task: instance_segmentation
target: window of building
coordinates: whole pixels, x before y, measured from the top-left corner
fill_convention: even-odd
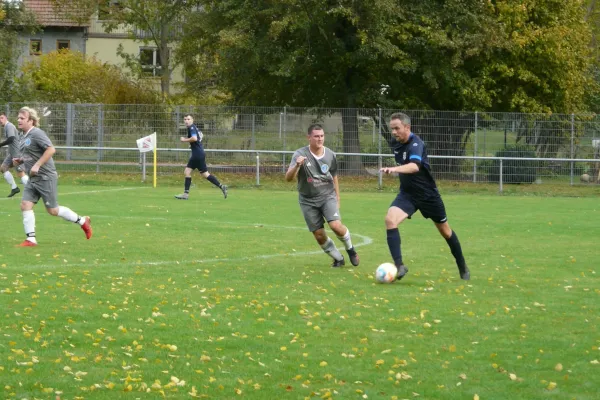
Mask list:
[[[140,63],[145,76],[159,76],[161,73],[161,64],[160,53],[157,48],[142,47],[140,50]]]
[[[30,50],[30,55],[41,55],[42,53],[42,40],[40,39],[30,39],[30,46],[29,44]]]
[[[123,8],[118,0],[103,0],[99,2],[98,11],[98,20],[103,21],[107,21],[113,20],[112,15],[119,12]]]
[[[70,40],[57,40],[57,50],[69,50],[70,48]]]

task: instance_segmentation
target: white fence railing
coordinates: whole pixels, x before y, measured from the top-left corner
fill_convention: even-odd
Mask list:
[[[478,183],[498,183],[500,193],[506,183],[554,183],[568,185],[580,183],[600,183],[600,159],[556,158],[493,157],[475,156],[445,156],[429,155],[433,173],[437,180],[448,180]],[[152,168],[152,153],[140,153],[136,147],[86,147],[56,146],[58,151],[54,158],[60,169],[85,172],[106,173],[114,172],[135,174],[140,173],[144,182],[148,168]],[[260,185],[261,174],[283,173],[287,170],[293,151],[262,150],[206,149],[210,171],[241,172],[254,174],[256,185]],[[384,166],[391,166],[395,164],[392,154],[362,153],[345,153],[337,152],[338,160],[341,166],[340,175],[363,175],[377,178],[379,188],[383,187],[383,179],[378,170]],[[189,156],[189,149],[167,148],[157,148],[158,173],[162,175],[173,174],[180,174]],[[444,167],[451,162],[460,162],[460,173],[444,171]],[[359,168],[344,167],[346,161],[360,159]]]

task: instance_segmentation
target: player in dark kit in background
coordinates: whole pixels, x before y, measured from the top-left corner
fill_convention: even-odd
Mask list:
[[[337,161],[335,153],[328,148],[324,146],[325,133],[320,125],[314,124],[308,128],[308,137],[309,145],[295,151],[285,177],[286,181],[290,182],[297,177],[297,187],[299,194],[299,204],[307,225],[324,252],[334,260],[331,267],[341,267],[345,265],[345,260],[333,241],[328,237],[324,227],[324,219],[339,239],[343,242],[353,267],[359,265],[359,257],[352,244],[349,229],[342,224],[339,208],[340,204],[340,195],[337,174]]]
[[[385,167],[380,170],[386,174],[398,173],[400,180],[400,191],[388,210],[385,220],[388,246],[394,262],[398,269],[396,280],[401,280],[408,271],[402,259],[400,234],[398,228],[399,224],[419,210],[424,217],[432,220],[440,233],[445,239],[456,261],[461,279],[470,280],[470,272],[466,264],[458,237],[448,224],[445,207],[431,173],[425,144],[418,136],[411,132],[411,124],[410,117],[402,113],[396,113],[391,116],[390,126],[393,136],[397,139],[392,144],[397,167]]]
[[[201,175],[214,185],[220,188],[225,198],[227,198],[228,190],[227,186],[220,183],[216,177],[208,172],[205,159],[205,152],[202,143],[203,134],[197,128],[194,124],[192,115],[189,114],[184,117],[184,122],[187,128],[187,137],[181,137],[179,141],[189,143],[191,148],[192,154],[184,171],[185,179],[184,193],[174,197],[178,199],[185,200],[189,199],[189,191],[192,179],[191,176],[193,170],[197,168]]]

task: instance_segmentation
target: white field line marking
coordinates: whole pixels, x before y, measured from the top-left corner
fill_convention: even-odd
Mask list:
[[[24,267],[31,269],[57,269],[61,267],[67,268],[70,267],[93,267],[136,266],[151,266],[193,264],[208,264],[222,262],[244,262],[252,260],[258,260],[293,256],[291,257],[323,254],[323,250],[316,250],[314,251],[308,251],[258,255],[245,257],[231,258],[213,258],[190,260],[168,261],[163,261],[127,262],[121,263],[94,261],[83,263],[66,263],[62,265],[25,265]],[[298,230],[306,230],[306,227],[297,227],[262,224],[238,224],[236,225],[257,227],[260,226],[270,228]],[[373,239],[368,236],[352,233],[353,238],[359,238],[363,241],[354,245],[355,248],[373,244]],[[236,223],[224,221],[215,221],[203,220],[203,222],[212,222],[222,224],[236,224]]]
[[[87,194],[94,194],[108,192],[125,191],[132,190],[145,189],[149,189],[146,187],[133,187],[131,188],[121,188],[111,189],[99,190],[83,191],[75,192],[59,193],[59,197],[70,195]],[[20,202],[18,198],[0,198],[0,201],[12,201],[16,200]]]

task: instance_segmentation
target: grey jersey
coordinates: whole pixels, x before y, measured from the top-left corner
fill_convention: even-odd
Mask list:
[[[29,132],[22,137],[21,142],[21,152],[23,160],[23,164],[26,174],[30,175],[30,171],[33,166],[43,155],[47,148],[54,146],[44,131],[34,126]],[[45,164],[40,167],[37,175],[31,177],[31,181],[40,180],[47,180],[53,178],[58,178],[53,159],[51,157]]]
[[[11,137],[15,138],[13,142],[8,146],[8,155],[12,158],[18,158],[20,155],[20,150],[19,145],[20,137],[14,124],[7,122],[4,128],[4,136],[6,140]]]
[[[297,150],[294,154],[289,167],[296,165],[296,157],[301,156],[307,157],[304,163],[299,170],[297,176],[298,182],[297,186],[300,202],[311,204],[320,202],[327,198],[331,197],[335,198],[335,190],[333,181],[333,177],[337,175],[337,162],[335,153],[326,147],[324,147],[324,153],[322,157],[318,158],[310,152],[309,147],[307,146]]]

